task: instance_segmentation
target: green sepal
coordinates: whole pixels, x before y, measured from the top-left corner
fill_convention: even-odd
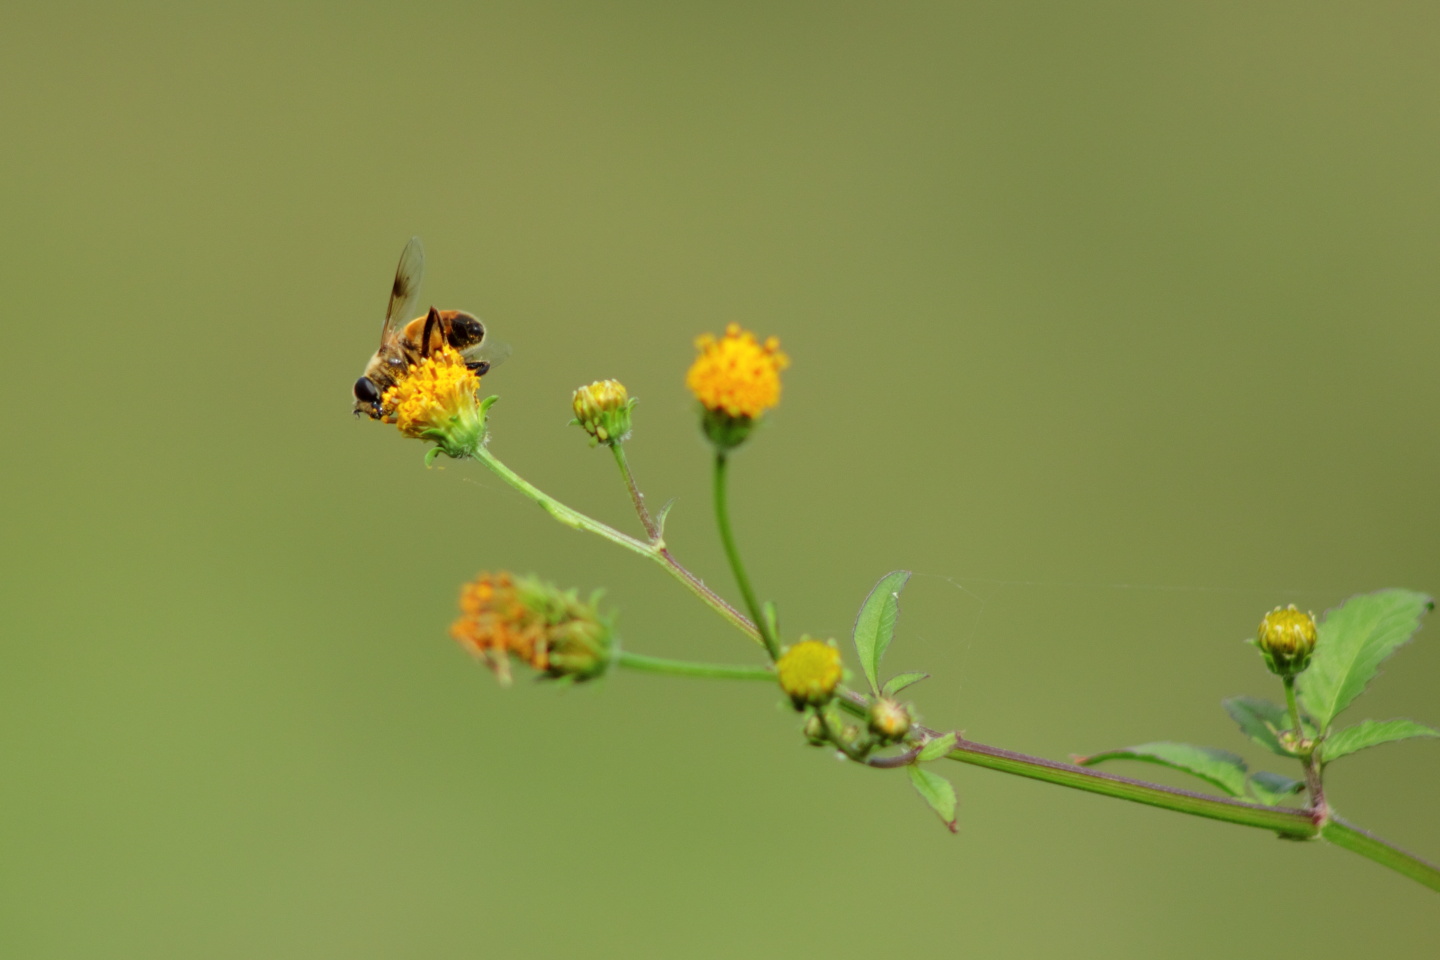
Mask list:
[[[956,820],[956,795],[952,784],[945,778],[919,766],[911,765],[906,768],[913,786],[938,815],[952,833],[959,832]]]
[[[890,698],[902,690],[929,677],[929,673],[915,672],[896,675],[884,684],[881,695]]]
[[[941,736],[928,740],[921,748],[917,754],[915,759],[917,763],[929,762],[946,756],[954,747],[958,736],[952,731]]]
[[[1309,668],[1298,677],[1298,689],[1307,709],[1323,733],[1327,732],[1335,718],[1360,694],[1379,671],[1380,664],[1400,646],[1407,642],[1419,627],[1421,617],[1434,606],[1431,598],[1421,593],[1400,589],[1388,589],[1349,598],[1340,607],[1328,612],[1319,629],[1319,636]]]
[[[1322,742],[1320,749],[1322,762],[1328,763],[1339,758],[1379,744],[1410,738],[1440,738],[1440,730],[1408,719],[1400,718],[1383,721],[1366,720],[1333,733]]]
[[[907,570],[896,570],[882,577],[872,589],[858,612],[853,631],[853,639],[861,665],[873,692],[879,693],[877,677],[879,665],[893,637],[899,613],[898,595],[912,574]]]
[[[1075,759],[1079,766],[1091,766],[1110,760],[1133,760],[1161,765],[1199,777],[1233,797],[1245,795],[1248,767],[1243,759],[1228,751],[1173,742],[1152,742]]]
[[[1281,757],[1294,758],[1297,754],[1285,748],[1280,738],[1281,734],[1290,730],[1291,724],[1287,707],[1261,698],[1238,696],[1222,701],[1223,706],[1231,717],[1251,740]],[[1315,727],[1302,716],[1301,720],[1306,738],[1313,738],[1316,734]]]
[[[1247,783],[1250,793],[1257,802],[1271,806],[1275,806],[1304,789],[1303,782],[1266,771],[1257,771],[1249,776]]]

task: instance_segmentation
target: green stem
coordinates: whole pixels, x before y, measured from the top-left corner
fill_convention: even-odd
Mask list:
[[[671,555],[662,542],[647,543],[616,530],[569,507],[530,484],[496,458],[486,447],[481,447],[471,455],[520,493],[534,501],[551,516],[572,529],[590,532],[658,563],[695,595],[748,636],[763,644],[760,633],[754,624],[701,581]]]
[[[1297,744],[1302,743],[1305,737],[1295,692],[1295,676],[1285,676],[1282,678],[1288,710]]]
[[[643,672],[681,676],[723,679],[757,680],[775,682],[775,674],[767,667],[735,665],[718,665],[676,660],[637,654],[621,650],[614,659],[616,666]]]
[[[638,515],[652,544],[659,544],[662,538],[662,532],[646,506],[643,493],[639,490],[630,467],[622,443],[617,442],[610,445],[629,492]]]
[[[717,450],[715,459],[714,482],[714,501],[717,523],[725,552],[753,622],[759,626],[760,637],[772,660],[779,659],[779,645],[768,626],[757,601],[736,546],[728,514],[727,475],[728,458],[724,452]]]
[[[1321,830],[1321,836],[1335,845],[1359,854],[1416,881],[1433,890],[1440,891],[1440,868],[1332,815],[1330,819]]]

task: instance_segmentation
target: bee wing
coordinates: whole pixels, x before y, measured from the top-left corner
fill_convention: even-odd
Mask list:
[[[423,246],[418,236],[413,236],[408,242],[402,253],[393,282],[382,331],[382,344],[394,336],[411,319],[424,271],[424,253]]]
[[[488,363],[492,368],[504,362],[511,356],[512,348],[508,343],[494,338],[487,323],[486,328],[486,334],[483,341],[461,352],[462,357],[468,362],[482,361]]]

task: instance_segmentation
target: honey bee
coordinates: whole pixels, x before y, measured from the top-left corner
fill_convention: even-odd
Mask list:
[[[412,237],[402,253],[392,285],[379,347],[367,364],[363,375],[354,384],[354,414],[383,419],[381,400],[385,392],[405,370],[447,345],[459,352],[470,369],[482,376],[504,355],[492,350],[485,325],[471,313],[455,310],[439,310],[432,306],[426,314],[408,320],[419,290],[424,268],[423,247],[418,237]]]

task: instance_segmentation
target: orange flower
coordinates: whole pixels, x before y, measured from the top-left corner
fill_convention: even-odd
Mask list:
[[[686,385],[708,411],[725,413],[731,417],[755,419],[779,403],[781,389],[779,372],[789,366],[789,358],[779,350],[779,341],[772,336],[761,345],[752,333],[743,330],[736,324],[730,324],[720,340],[708,334],[698,338],[695,343],[700,353],[688,372]]]
[[[484,408],[476,398],[481,379],[466,364],[458,352],[446,346],[431,356],[409,367],[382,396],[381,405],[385,420],[396,424],[405,436],[435,441],[440,450],[453,457],[467,456],[477,449],[484,435]]]
[[[581,602],[574,591],[565,591],[534,578],[515,578],[503,571],[493,575],[485,571],[463,587],[460,600],[462,615],[451,625],[451,635],[492,669],[502,684],[510,683],[509,657],[514,657],[551,678],[589,679],[604,672],[611,660],[612,632],[609,622],[600,616],[594,601]]]

